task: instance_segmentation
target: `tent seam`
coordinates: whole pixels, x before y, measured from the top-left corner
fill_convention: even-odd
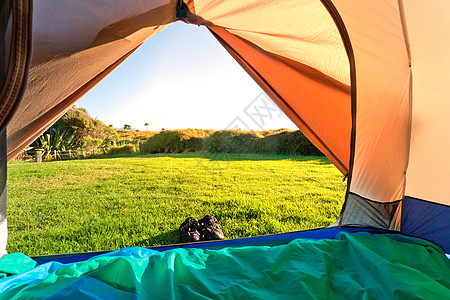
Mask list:
[[[412,125],[412,117],[413,97],[412,90],[413,82],[412,65],[410,44],[409,37],[407,29],[406,19],[403,0],[398,0],[399,11],[402,28],[405,44],[406,51],[408,56],[409,78],[409,89],[408,102],[409,107],[408,124],[408,129],[406,151],[406,162],[404,174],[403,190],[403,194],[402,201],[404,200],[406,191],[406,184],[407,176],[406,176],[409,164],[410,155],[411,147]],[[403,223],[402,221],[404,209],[404,204],[401,208],[400,225],[400,232],[404,231],[403,230]]]
[[[349,194],[351,194],[360,198],[363,200],[374,203],[381,204],[390,204],[402,201],[402,199],[395,200],[387,202],[379,201],[370,199],[366,197],[364,197],[358,194],[353,192],[349,192]]]

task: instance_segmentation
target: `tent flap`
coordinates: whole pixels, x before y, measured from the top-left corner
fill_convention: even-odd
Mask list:
[[[343,84],[316,70],[297,62],[264,51],[255,45],[241,39],[222,29],[210,28],[217,39],[283,111],[301,130],[334,164],[343,174],[348,174],[350,135],[350,125],[349,118],[344,118],[350,114],[350,88]],[[312,122],[312,116],[317,116],[320,112],[327,121],[325,126],[317,120]],[[314,98],[314,104],[307,103]]]
[[[352,128],[351,106],[350,65],[346,49],[335,21],[321,1],[312,0],[290,1],[259,1],[255,0],[205,1],[197,0],[195,4],[195,16],[189,15],[185,22],[208,26],[218,40],[264,90],[268,95],[319,149],[327,156],[342,173],[347,174],[350,161],[350,140]]]

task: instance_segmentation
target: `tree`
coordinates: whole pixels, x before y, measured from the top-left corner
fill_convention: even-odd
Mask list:
[[[103,129],[105,126],[100,120],[91,117],[84,109],[76,108],[71,108],[61,119],[62,122],[72,128],[75,132],[75,148],[95,147],[101,140],[105,138],[103,133]],[[98,140],[94,142],[93,140]]]
[[[131,125],[127,124],[125,124],[123,128],[123,129],[127,130],[131,130]]]
[[[147,122],[143,125],[146,127],[146,131],[148,131],[148,129],[149,123]]]
[[[111,126],[107,126],[95,118],[91,118],[84,108],[76,108],[74,107],[64,114],[63,117],[54,124],[31,145],[32,149],[44,151],[44,156],[50,157],[54,150],[59,151],[63,151],[88,148],[91,149],[100,147],[105,148],[109,148],[119,140],[119,136],[115,129]]]
[[[116,130],[111,126],[106,126],[103,128],[103,132],[104,136],[105,136],[101,145],[102,148],[108,148],[112,146],[115,146],[120,139],[120,138]]]

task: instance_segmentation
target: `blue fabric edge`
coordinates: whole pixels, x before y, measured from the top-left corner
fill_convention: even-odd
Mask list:
[[[450,207],[443,205],[409,197],[405,197],[403,202],[402,219],[402,226],[401,233],[425,239],[437,244],[443,248],[444,252],[450,253]]]
[[[344,227],[322,228],[300,231],[269,235],[218,241],[203,242],[188,244],[167,245],[167,246],[148,247],[146,248],[160,252],[180,248],[199,248],[218,249],[226,247],[230,247],[266,245],[275,245],[284,244],[298,238],[309,239],[331,239],[341,232],[350,232],[348,233],[363,231],[381,233],[386,233],[387,231],[378,229],[370,228]],[[98,252],[78,253],[73,253],[31,257],[40,265],[49,262],[58,262],[63,264],[83,261],[102,254],[110,253],[112,251],[102,251]]]

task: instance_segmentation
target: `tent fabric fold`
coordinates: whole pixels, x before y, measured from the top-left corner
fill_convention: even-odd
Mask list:
[[[32,23],[31,0],[21,0],[17,1],[5,1],[4,5],[2,4],[0,19],[2,25],[3,40],[0,44],[0,52],[2,61],[0,64],[1,83],[0,98],[0,130],[3,130],[12,117],[20,102],[26,88],[31,57],[31,45]]]

